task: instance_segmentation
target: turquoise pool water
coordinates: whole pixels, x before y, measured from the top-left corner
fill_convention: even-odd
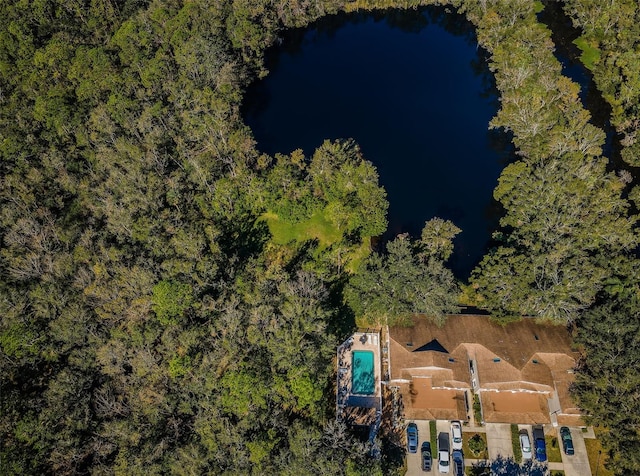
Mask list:
[[[352,394],[359,394],[370,395],[375,393],[374,360],[374,354],[370,351],[352,351]]]

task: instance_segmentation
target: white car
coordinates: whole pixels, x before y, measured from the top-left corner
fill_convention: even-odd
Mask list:
[[[519,439],[521,448],[522,458],[524,460],[529,460],[532,458],[532,454],[530,440],[529,435],[527,430],[524,429],[519,431]]]
[[[444,432],[438,433],[438,471],[444,474],[449,473],[450,461],[449,433]]]
[[[442,450],[441,449],[438,453],[438,469],[440,473],[444,474],[449,473],[450,459],[449,452]]]
[[[452,446],[452,450],[462,450],[462,427],[460,421],[452,421],[451,424]]]

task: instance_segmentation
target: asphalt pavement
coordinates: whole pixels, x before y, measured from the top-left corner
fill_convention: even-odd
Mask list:
[[[486,434],[489,458],[491,460],[496,459],[499,454],[506,458],[514,456],[511,435],[511,428],[510,424],[492,423],[486,423]]]
[[[565,476],[592,476],[589,464],[584,438],[584,433],[578,428],[570,428],[575,450],[575,455],[567,455],[562,452],[562,463],[549,463],[549,469],[558,470],[563,469]],[[513,457],[513,451],[510,424],[487,423],[482,429],[486,433],[489,459],[494,459],[499,455],[506,457]],[[432,470],[428,472],[422,472],[420,447],[424,441],[430,441],[430,434],[429,421],[421,420],[415,420],[418,430],[418,451],[413,454],[407,452],[407,476],[439,475],[437,467],[437,445],[432,446]],[[438,420],[436,423],[437,433],[443,432],[450,433],[450,422],[445,420]],[[475,460],[465,458],[466,465],[470,466]],[[531,438],[531,426],[522,426],[527,429]],[[463,428],[463,431],[469,431],[469,428]]]
[[[412,420],[407,422],[407,424],[413,421],[418,426],[418,451],[414,454],[407,452],[407,469],[406,476],[412,476],[433,475],[437,474],[437,449],[432,447],[432,455],[434,458],[431,472],[426,472],[422,471],[421,458],[421,454],[420,449],[424,441],[430,441],[430,436],[429,421],[423,420]]]
[[[588,457],[584,440],[584,436],[582,430],[578,428],[570,428],[575,451],[575,455],[565,455],[563,449],[561,441],[561,453],[565,474],[565,476],[591,476],[591,472],[589,464]]]

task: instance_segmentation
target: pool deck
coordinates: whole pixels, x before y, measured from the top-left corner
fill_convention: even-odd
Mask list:
[[[336,391],[337,413],[338,418],[343,418],[355,424],[372,424],[368,421],[375,418],[376,413],[382,410],[380,334],[377,332],[356,332],[337,348],[337,387]],[[370,395],[364,395],[354,394],[352,390],[352,364],[354,351],[368,351],[373,352],[374,382],[374,393]]]

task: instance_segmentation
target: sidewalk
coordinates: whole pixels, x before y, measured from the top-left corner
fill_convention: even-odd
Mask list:
[[[475,426],[463,425],[462,427],[462,431],[465,432],[482,433],[486,433],[486,427],[484,426]]]

